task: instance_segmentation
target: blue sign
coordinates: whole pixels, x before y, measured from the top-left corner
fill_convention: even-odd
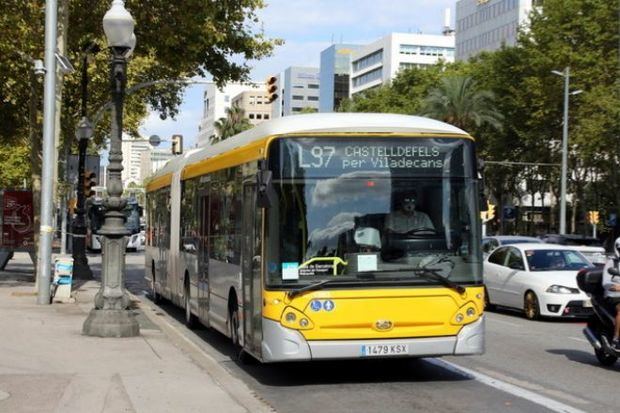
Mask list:
[[[317,300],[313,300],[310,306],[312,310],[316,312],[321,310],[322,306],[321,302]]]
[[[331,311],[334,309],[335,305],[333,301],[331,300],[325,300],[323,304],[323,307],[325,311]]]

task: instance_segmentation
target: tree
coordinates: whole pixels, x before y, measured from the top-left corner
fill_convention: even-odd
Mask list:
[[[226,109],[226,117],[221,118],[215,122],[214,127],[215,125],[216,134],[210,137],[210,143],[214,144],[249,129],[253,126],[249,120],[245,116],[245,112],[240,106],[234,105]]]
[[[209,72],[220,87],[228,81],[247,81],[250,67],[248,62],[268,56],[280,41],[267,39],[262,32],[256,11],[265,6],[263,0],[233,0],[208,2],[208,7],[203,0],[188,0],[181,2],[151,0],[146,8],[139,0],[126,0],[126,6],[136,21],[137,47],[128,66],[128,85],[164,79],[171,80],[205,75]],[[31,58],[42,58],[44,43],[44,6],[39,0],[3,0],[3,7],[12,12],[0,14],[0,120],[4,126],[0,130],[0,140],[28,142],[29,121],[28,117],[31,92],[28,74],[32,67]],[[69,0],[69,16],[67,56],[76,67],[81,60],[83,46],[86,42],[94,41],[104,48],[106,44],[101,21],[111,2],[94,2],[87,0]],[[185,85],[178,83],[167,83],[144,89],[126,98],[124,131],[135,135],[149,108],[160,112],[162,118],[176,115]],[[88,110],[91,116],[110,99],[109,86],[109,53],[104,51],[94,56],[88,69],[90,81]],[[74,74],[65,78],[63,94],[62,121],[62,136],[67,137],[75,144],[75,128],[80,112],[80,75]],[[95,128],[94,146],[101,145],[108,131],[109,119],[107,115]]]
[[[465,130],[470,130],[474,128],[479,128],[484,125],[488,125],[496,129],[501,129],[503,116],[494,107],[494,96],[492,92],[487,90],[481,90],[473,78],[468,76],[450,76],[442,79],[439,87],[432,89],[424,100],[420,113],[425,116],[441,120]]]

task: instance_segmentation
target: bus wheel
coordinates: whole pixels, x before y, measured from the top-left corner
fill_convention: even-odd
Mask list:
[[[241,350],[239,335],[238,331],[239,329],[239,312],[238,308],[235,304],[230,310],[229,319],[230,320],[229,324],[230,336],[236,355],[240,354]]]
[[[195,316],[191,313],[190,292],[189,284],[186,280],[185,285],[184,304],[185,308],[185,325],[190,329],[194,329],[197,325]]]
[[[153,262],[152,264],[151,283],[150,288],[151,286],[151,291],[150,293],[152,301],[156,304],[160,302],[160,296],[157,292],[155,282],[155,265]]]

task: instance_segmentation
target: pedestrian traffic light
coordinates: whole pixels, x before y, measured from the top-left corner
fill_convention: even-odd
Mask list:
[[[172,134],[171,144],[172,142],[171,150],[173,155],[175,155],[182,154],[183,150],[183,136],[179,134],[174,134],[173,136]]]
[[[277,92],[278,92],[277,76],[271,76],[267,78],[266,85],[266,89],[268,96],[267,103],[271,103],[275,101],[279,96]]]
[[[93,187],[97,186],[97,176],[95,172],[86,170],[84,174],[83,187],[84,194],[85,198],[88,198],[95,195],[95,191]]]
[[[517,211],[516,207],[512,206],[504,206],[503,209],[503,219],[506,220],[510,221],[515,220],[517,215]]]
[[[599,223],[599,211],[588,211],[588,220],[590,224],[595,225]]]

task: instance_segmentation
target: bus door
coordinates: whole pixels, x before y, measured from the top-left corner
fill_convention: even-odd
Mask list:
[[[209,194],[208,189],[199,192],[198,201],[199,226],[198,259],[198,272],[197,276],[198,288],[198,305],[199,317],[208,325],[209,293],[208,273],[209,265],[208,237],[209,225]]]
[[[242,275],[244,312],[243,316],[244,324],[244,347],[255,354],[260,355],[262,335],[262,313],[261,252],[262,209],[256,206],[256,185],[252,183],[246,183],[243,188],[243,232]]]

